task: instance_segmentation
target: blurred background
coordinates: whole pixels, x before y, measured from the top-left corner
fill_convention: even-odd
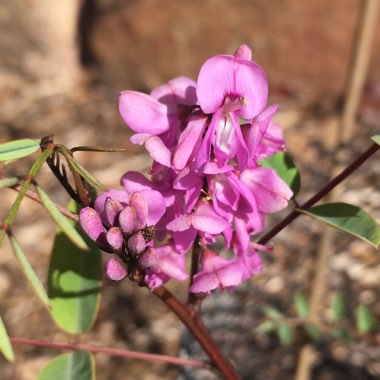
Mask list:
[[[120,176],[129,169],[147,171],[151,161],[140,148],[128,143],[129,132],[118,114],[118,92],[127,89],[147,92],[177,76],[185,75],[196,79],[201,65],[208,58],[217,54],[232,54],[243,42],[253,49],[253,58],[265,69],[270,85],[270,103],[278,102],[282,107],[277,119],[284,129],[289,149],[301,171],[303,187],[300,199],[305,200],[329,178],[328,170],[334,163],[334,148],[338,143],[341,115],[349,84],[361,9],[364,2],[359,0],[332,1],[198,0],[194,1],[144,0],[1,0],[0,8],[0,142],[18,138],[39,138],[54,133],[56,142],[68,145],[96,145],[127,148],[127,153],[83,153],[77,157],[106,186],[117,186]],[[300,349],[305,342],[301,339],[286,347],[282,346],[275,335],[256,336],[253,329],[263,320],[262,305],[273,305],[291,314],[294,293],[299,290],[308,295],[321,229],[317,224],[299,221],[278,237],[263,274],[236,293],[237,304],[226,303],[226,307],[245,321],[226,318],[224,326],[231,334],[217,337],[227,350],[233,345],[240,348],[230,355],[240,368],[245,366],[245,379],[293,379],[298,365]],[[89,343],[174,355],[178,355],[181,345],[181,326],[165,308],[145,291],[129,283],[113,284],[106,282],[100,314],[93,330],[82,339]],[[380,316],[380,299],[377,289],[380,278],[380,253],[361,242],[340,235],[332,240],[334,253],[330,256],[325,309],[321,304],[322,319],[328,307],[328,301],[336,290],[352,296],[344,324],[349,328],[355,325],[353,317],[357,302],[365,300]],[[0,249],[0,311],[12,335],[66,341],[70,339],[56,328],[22,279],[9,247],[5,244]],[[350,343],[328,341],[318,348],[312,379],[380,379],[380,354],[378,345],[360,339]],[[369,136],[379,131],[380,107],[380,17],[375,18],[375,29],[369,43],[368,70],[364,70],[364,83],[355,117],[354,130],[346,157],[350,161],[369,145]],[[30,201],[25,203],[19,215],[16,232],[38,274],[46,278],[54,227],[46,213]],[[97,359],[98,379],[175,379],[177,370],[164,365],[125,360],[99,355]],[[380,171],[376,156],[348,182],[340,199],[360,205],[380,220],[379,195]],[[56,353],[31,347],[17,347],[17,362],[13,366],[0,359],[0,379],[34,379],[42,366]],[[58,203],[65,204],[67,197],[46,168],[39,180]],[[1,192],[0,217],[4,215],[15,196],[9,189]],[[27,159],[6,168],[7,173],[24,174],[32,161]],[[185,298],[183,288],[172,288]],[[206,305],[208,312],[221,313]],[[244,330],[233,333],[244,325]]]

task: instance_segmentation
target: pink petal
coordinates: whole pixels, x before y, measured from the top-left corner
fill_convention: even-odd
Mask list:
[[[173,188],[179,190],[186,190],[196,185],[200,182],[202,182],[202,180],[201,176],[197,173],[191,170],[192,169],[188,166],[187,166],[179,173],[175,179],[173,184]]]
[[[142,93],[131,91],[125,91],[120,94],[119,103],[119,111],[123,119],[129,127],[129,128],[138,133],[146,133],[152,135],[158,135],[168,130],[170,122],[168,115],[168,110],[166,106],[150,96]]]
[[[120,184],[130,193],[140,191],[148,189],[151,189],[151,182],[142,174],[138,172],[130,171],[126,173],[121,177]]]
[[[190,291],[196,293],[200,292],[209,293],[213,290],[219,287],[221,289],[234,287],[242,282],[242,276],[243,268],[238,260],[228,260],[220,258],[215,252],[209,250],[205,250],[202,256],[202,270],[193,277],[193,284],[190,289]]]
[[[249,169],[243,172],[241,179],[243,182],[247,184],[254,195],[259,209],[265,213],[271,213],[276,212],[286,207],[290,198],[292,197],[293,193],[284,181],[277,176],[276,172],[272,169],[256,168],[258,169]]]
[[[168,149],[160,138],[156,136],[152,136],[146,140],[144,145],[147,150],[152,158],[159,163],[167,167],[171,167],[171,153],[169,149]]]
[[[160,271],[164,273],[170,277],[182,281],[188,278],[188,275],[185,270],[185,262],[184,255],[176,252],[169,246],[165,246],[156,248],[158,261],[156,264]]]
[[[166,228],[171,231],[176,232],[181,232],[189,229],[191,225],[191,219],[189,216],[185,215],[181,215],[167,224]]]
[[[178,77],[159,87],[155,89],[151,92],[151,96],[158,100],[160,102],[166,104],[178,104],[192,106],[197,104],[196,89],[196,82],[189,78],[185,77]]]
[[[260,113],[264,108],[267,102],[268,94],[268,83],[264,72],[259,65],[246,59],[236,58],[232,56],[220,55],[211,58],[205,62],[201,69],[198,77],[197,94],[201,108],[206,114],[215,112],[223,106],[226,97],[231,95],[243,98],[246,105],[236,112],[236,115],[247,119],[251,119]]]
[[[197,235],[197,230],[192,227],[191,226],[188,230],[180,232],[173,232],[172,234],[174,241],[176,250],[181,253],[187,252],[189,249],[193,244]]]
[[[146,200],[148,207],[148,214],[146,222],[147,226],[155,225],[161,218],[165,214],[166,208],[165,200],[159,191],[152,190],[148,189],[140,192]]]
[[[117,281],[123,280],[127,275],[127,271],[118,260],[114,258],[110,258],[105,264],[104,271],[105,274],[110,280]]]
[[[199,146],[201,142],[202,135],[205,129],[208,118],[202,114],[193,114],[188,122],[186,127],[179,137],[177,147],[174,153],[173,160],[173,164],[176,170],[181,170],[185,167],[192,157],[194,151],[198,150]]]
[[[212,216],[207,216],[197,215],[193,214],[191,219],[193,227],[198,230],[204,232],[206,232],[212,234],[217,234],[221,233],[225,229],[231,225],[224,219],[220,217]]]

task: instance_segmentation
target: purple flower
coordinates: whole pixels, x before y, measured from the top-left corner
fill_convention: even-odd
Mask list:
[[[129,139],[132,143],[144,146],[153,159],[149,179],[136,172],[128,172],[120,178],[124,190],[110,190],[100,195],[92,208],[82,210],[80,220],[82,227],[94,241],[106,251],[116,253],[123,261],[127,261],[131,278],[138,277],[150,288],[160,286],[172,278],[182,281],[187,278],[185,267],[185,254],[198,237],[204,249],[201,271],[195,275],[191,291],[209,293],[216,288],[231,289],[261,270],[261,259],[255,250],[264,248],[251,242],[251,237],[263,230],[266,215],[285,208],[293,193],[273,170],[260,167],[260,160],[284,149],[284,141],[281,128],[271,121],[278,108],[277,104],[267,107],[268,85],[265,74],[260,66],[251,60],[252,52],[248,46],[242,44],[234,55],[218,55],[207,60],[201,68],[197,82],[185,77],[176,78],[153,90],[150,95],[132,91],[121,92],[118,108],[124,121],[136,133]],[[235,256],[230,259],[221,258],[206,247],[218,240]]]
[[[237,51],[234,56],[226,55],[215,56],[206,61],[203,65],[198,76],[197,91],[200,107],[204,113],[213,115],[210,125],[204,139],[196,160],[196,165],[199,167],[209,160],[212,145],[217,162],[222,166],[236,155],[240,166],[245,167],[248,159],[248,149],[243,137],[239,122],[239,117],[249,120],[257,116],[265,107],[268,97],[268,83],[264,72],[259,65],[250,60],[251,54],[250,49],[244,44]]]
[[[185,259],[183,254],[179,254],[171,245],[164,245],[156,248],[149,248],[140,256],[139,261],[140,266],[145,270],[145,283],[150,288],[154,288],[162,285],[172,278],[182,281],[188,278],[188,276],[185,270]]]

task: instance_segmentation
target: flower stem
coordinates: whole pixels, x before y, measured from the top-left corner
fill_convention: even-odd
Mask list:
[[[193,317],[185,305],[184,305],[169,291],[165,287],[161,286],[152,290],[152,292],[166,304],[170,310],[172,310],[189,330],[210,358],[213,364],[221,373],[226,380],[240,380],[232,365],[224,356],[220,351],[217,345],[201,321],[199,315],[197,314]]]
[[[210,368],[210,364],[204,361],[192,359],[174,357],[172,356],[155,354],[145,353],[121,349],[76,343],[56,343],[49,341],[37,339],[33,339],[14,337],[9,338],[13,344],[34,346],[50,348],[50,349],[71,350],[81,350],[96,353],[100,353],[129,358],[132,359],[137,359],[161,362],[176,365],[203,368]]]
[[[343,181],[359,167],[369,158],[380,149],[380,145],[375,143],[371,146],[348,166],[312,197],[297,209],[307,210],[329,193],[333,189]],[[267,233],[258,240],[257,244],[265,244],[275,236],[294,220],[301,215],[300,211],[295,209],[276,225]]]

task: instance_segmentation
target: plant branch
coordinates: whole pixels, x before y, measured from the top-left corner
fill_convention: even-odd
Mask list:
[[[369,158],[380,149],[380,145],[375,143],[371,146],[340,173],[312,197],[298,208],[302,210],[307,210],[329,193],[333,189],[343,181],[359,167]],[[258,240],[257,244],[265,244],[275,236],[281,231],[295,219],[301,215],[300,211],[294,210],[281,221],[276,225],[267,233]]]
[[[4,220],[0,228],[0,245],[4,237],[6,229],[13,223],[15,219],[23,198],[28,190],[34,179],[44,163],[53,153],[54,148],[48,147],[38,158],[34,163],[28,173],[15,201],[10,209],[6,215]]]
[[[199,323],[198,318],[193,318],[186,306],[181,303],[172,293],[168,291],[165,287],[161,286],[152,290],[152,292],[166,304],[168,308],[174,312],[177,316],[189,330],[208,355],[214,365],[221,373],[226,380],[239,380],[239,377],[231,364],[223,355],[220,351],[217,345],[206,328],[204,327],[203,323]]]
[[[60,210],[60,212],[68,218],[76,222],[78,221],[78,215],[71,212],[62,206],[56,203],[55,202],[56,207]],[[35,192],[31,190],[27,190],[25,194],[25,196],[34,201],[42,205],[42,203],[39,197]],[[22,186],[20,185],[14,185],[9,188],[19,192],[20,191]]]
[[[10,339],[13,344],[34,346],[40,347],[44,347],[52,349],[69,350],[81,350],[96,353],[108,354],[114,356],[125,357],[131,359],[137,359],[161,362],[175,365],[205,368],[210,368],[210,364],[204,361],[199,360],[175,357],[167,355],[152,354],[121,349],[76,343],[56,343],[49,341],[37,339],[33,339],[14,337],[10,337]]]

